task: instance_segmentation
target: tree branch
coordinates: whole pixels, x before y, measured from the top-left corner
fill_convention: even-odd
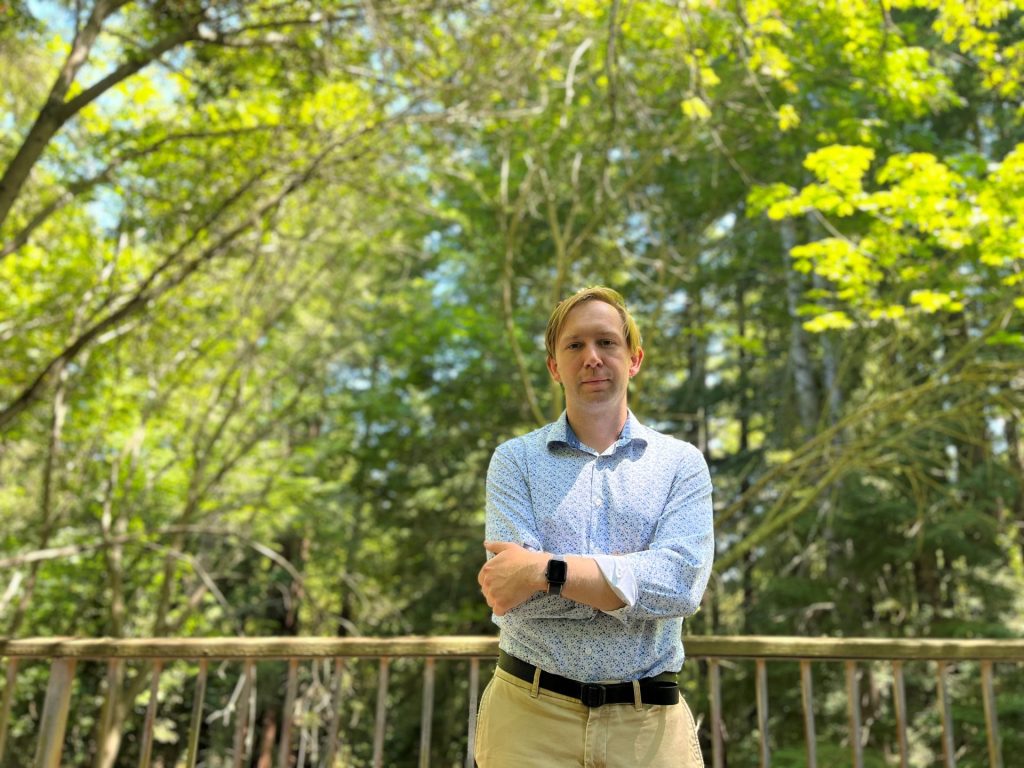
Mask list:
[[[161,284],[156,283],[157,279],[187,246],[198,238],[199,230],[195,231],[178,250],[145,279],[130,298],[96,322],[79,335],[48,363],[16,397],[12,402],[0,410],[0,432],[7,427],[40,396],[57,367],[74,359],[106,332],[138,314],[158,298],[184,283],[201,268],[226,250],[245,233],[252,229],[266,213],[276,208],[284,199],[309,182],[332,153],[377,126],[373,126],[353,135],[331,142],[300,172],[289,178],[275,195],[256,207],[243,221],[225,233]],[[241,198],[237,192],[230,200]]]
[[[85,64],[106,19],[130,1],[128,0],[98,0],[87,22],[76,36],[68,56],[42,108],[22,144],[0,179],[0,227],[5,222],[30,173],[57,132],[79,110],[115,84],[129,76],[171,48],[162,45],[170,40],[178,40],[175,35],[146,51],[154,56],[146,60],[145,55],[125,64],[113,73],[69,101],[63,101],[81,67]]]

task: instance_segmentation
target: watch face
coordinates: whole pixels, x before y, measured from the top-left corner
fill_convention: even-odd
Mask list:
[[[559,560],[549,560],[547,568],[546,575],[549,582],[561,584],[565,583],[567,576],[567,562]]]

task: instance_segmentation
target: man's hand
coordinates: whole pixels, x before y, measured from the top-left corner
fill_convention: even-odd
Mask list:
[[[501,616],[527,600],[535,593],[547,590],[545,571],[549,557],[546,553],[527,550],[518,544],[510,542],[486,542],[484,544],[486,550],[496,555],[486,562],[479,572],[478,581],[487,603],[496,615]]]

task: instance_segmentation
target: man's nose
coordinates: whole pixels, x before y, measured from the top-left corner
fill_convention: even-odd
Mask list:
[[[584,364],[590,367],[601,365],[602,361],[597,349],[596,345],[587,345],[586,350],[585,348]]]

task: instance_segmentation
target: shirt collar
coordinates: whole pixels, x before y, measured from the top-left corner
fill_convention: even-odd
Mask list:
[[[579,450],[590,450],[581,443],[569,424],[567,417],[567,413],[564,409],[558,420],[550,425],[547,440],[549,450],[560,445],[564,445]],[[622,447],[635,443],[644,448],[648,441],[643,435],[645,428],[636,418],[632,411],[627,409],[627,418],[617,440],[610,448],[612,452]]]

